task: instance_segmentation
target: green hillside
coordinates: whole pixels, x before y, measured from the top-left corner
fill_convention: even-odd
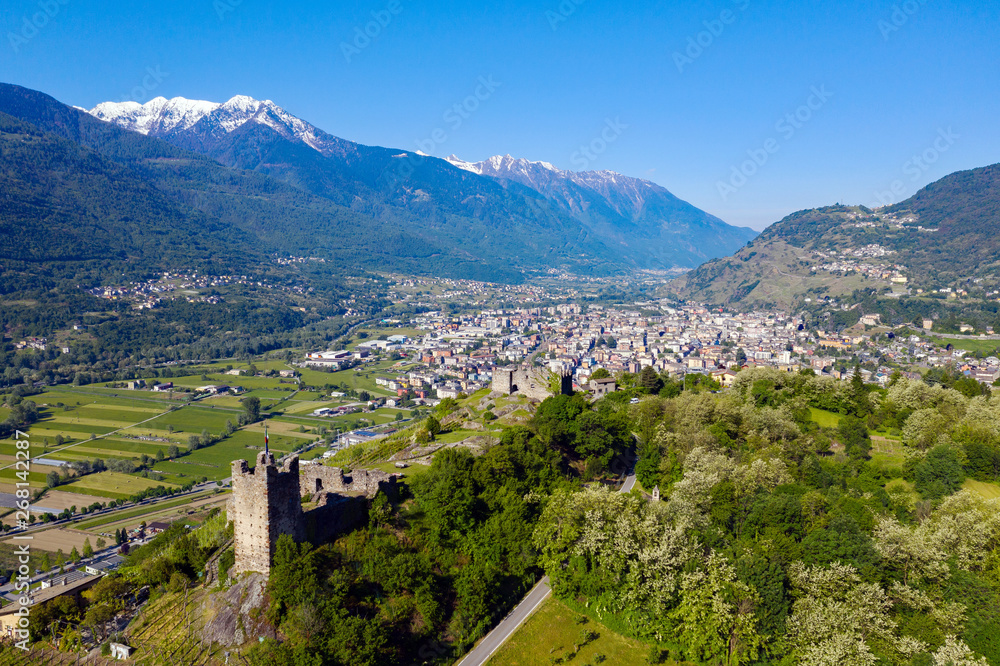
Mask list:
[[[924,188],[912,198],[897,205],[875,210],[840,205],[797,212],[768,227],[760,236],[732,256],[711,261],[667,285],[671,293],[694,300],[745,307],[770,306],[786,308],[846,295],[852,303],[879,300],[905,322],[924,312],[939,318],[968,315],[970,300],[975,300],[973,311],[987,310],[986,321],[995,316],[995,291],[1000,283],[1000,165],[952,174]],[[949,288],[957,294],[952,296],[938,290]]]

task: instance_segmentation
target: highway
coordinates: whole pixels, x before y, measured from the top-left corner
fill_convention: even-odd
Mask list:
[[[551,592],[548,576],[544,576],[510,614],[502,621],[463,658],[455,666],[482,666],[528,618],[547,599]],[[629,493],[635,485],[636,481],[635,474],[629,471],[619,492]]]

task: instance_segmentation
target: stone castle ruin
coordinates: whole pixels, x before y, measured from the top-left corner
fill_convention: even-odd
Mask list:
[[[339,468],[309,464],[300,469],[298,456],[290,456],[279,468],[272,453],[265,450],[258,454],[255,467],[251,470],[246,459],[232,462],[232,496],[227,504],[227,515],[234,524],[235,562],[231,571],[235,574],[252,571],[268,575],[278,538],[287,533],[297,542],[308,540],[319,544],[362,522],[367,516],[368,501],[381,491],[394,499],[397,493],[396,478],[384,472],[359,470],[347,475]],[[303,510],[302,496],[309,496],[312,509]]]
[[[517,368],[498,368],[493,371],[492,391],[501,393],[505,395],[526,395],[529,399],[542,401],[551,396],[549,384],[549,378],[552,372],[546,368],[525,367]],[[572,393],[572,375],[567,372],[559,374],[561,383],[560,394],[568,395]]]

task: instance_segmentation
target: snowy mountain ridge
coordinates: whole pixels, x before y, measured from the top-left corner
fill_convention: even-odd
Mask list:
[[[163,97],[157,97],[144,104],[133,102],[104,102],[87,111],[94,117],[143,134],[164,138],[187,132],[205,133],[217,137],[230,133],[251,122],[269,127],[287,139],[304,144],[325,155],[331,151],[335,139],[313,126],[287,112],[270,100],[259,100],[243,95],[236,95],[224,104],[178,97],[168,100]]]
[[[608,170],[578,172],[558,169],[548,162],[515,158],[508,154],[503,156],[497,155],[480,162],[467,162],[454,155],[444,158],[451,164],[466,171],[494,178],[513,181],[534,189],[555,200],[576,214],[581,214],[591,207],[595,196],[603,199],[605,204],[619,213],[630,218],[640,214],[648,197],[654,195],[672,196],[666,189],[652,182],[627,176]]]

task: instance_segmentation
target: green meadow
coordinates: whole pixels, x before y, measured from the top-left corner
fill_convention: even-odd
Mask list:
[[[810,411],[811,419],[823,428],[838,428],[841,416],[836,413],[812,407],[810,407]]]
[[[177,487],[163,481],[155,481],[137,476],[112,472],[99,472],[101,473],[87,475],[76,481],[60,487],[60,490],[117,498],[125,498],[147,489],[158,486]]]

